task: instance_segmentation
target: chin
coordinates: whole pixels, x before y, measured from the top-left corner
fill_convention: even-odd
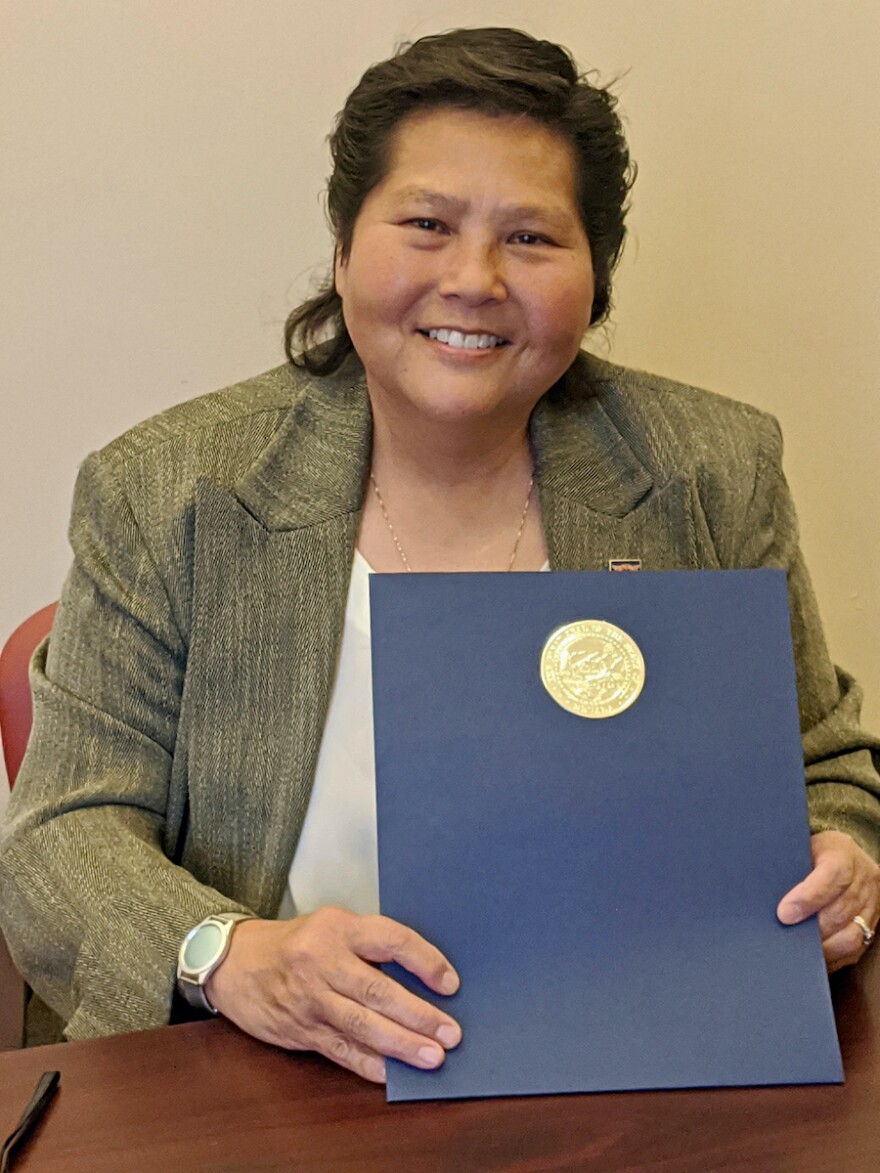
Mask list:
[[[485,420],[505,413],[515,407],[505,396],[499,394],[493,395],[475,392],[468,394],[464,388],[456,392],[447,391],[441,394],[412,395],[407,397],[412,407],[427,419],[449,423]]]

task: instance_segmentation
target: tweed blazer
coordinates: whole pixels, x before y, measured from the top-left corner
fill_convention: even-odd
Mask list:
[[[278,907],[307,806],[334,675],[371,445],[371,421],[362,370],[317,380],[287,366],[171,410],[137,427],[85,462],[78,477],[70,533],[74,558],[50,639],[33,658],[34,731],[10,804],[0,855],[0,914],[14,958],[33,988],[62,1016],[71,1039],[160,1025],[168,1020],[178,944],[187,930],[210,912],[247,909],[271,918]],[[876,857],[880,854],[880,781],[871,762],[880,745],[858,730],[858,688],[829,662],[809,581],[798,549],[795,516],[780,465],[781,438],[774,419],[746,405],[581,355],[532,413],[530,435],[551,568],[603,570],[609,557],[639,557],[645,569],[780,566],[787,570],[812,827],[845,829]]]

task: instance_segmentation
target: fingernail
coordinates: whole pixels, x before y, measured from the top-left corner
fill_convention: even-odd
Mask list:
[[[369,1077],[379,1082],[386,1082],[386,1068],[385,1061],[381,1059],[369,1059],[367,1065]]]
[[[457,1046],[460,1041],[461,1036],[459,1028],[450,1024],[443,1024],[436,1030],[436,1036],[439,1042],[447,1049]]]
[[[450,995],[454,993],[458,990],[460,983],[458,976],[451,970],[447,970],[440,982],[440,991],[444,994]]]
[[[800,923],[804,916],[804,910],[802,905],[798,904],[793,904],[788,906],[785,912],[785,923],[792,924]]]
[[[424,1065],[432,1068],[438,1066],[442,1061],[444,1056],[443,1052],[434,1047],[428,1046],[424,1046],[418,1050],[418,1056]]]

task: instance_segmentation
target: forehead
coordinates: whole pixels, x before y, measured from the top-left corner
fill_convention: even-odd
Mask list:
[[[577,215],[574,187],[574,159],[571,147],[559,134],[526,116],[490,115],[482,112],[442,107],[412,114],[399,124],[390,143],[387,173],[374,192],[393,198],[404,198],[421,189],[476,196],[486,194],[523,205],[538,202]]]

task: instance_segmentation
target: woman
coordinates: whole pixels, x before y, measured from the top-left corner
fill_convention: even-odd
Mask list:
[[[856,961],[870,941],[880,908],[880,782],[870,760],[873,743],[857,728],[858,692],[828,662],[779,463],[780,441],[775,422],[750,407],[606,364],[578,352],[584,333],[609,312],[611,273],[621,251],[631,167],[611,96],[581,79],[565,50],[511,30],[485,28],[426,38],[368,71],[346,103],[335,131],[328,207],[337,245],[332,284],[288,322],[289,366],[150,420],[86,461],[78,482],[71,533],[75,557],[51,640],[36,658],[34,738],[11,803],[0,872],[5,926],[15,957],[32,986],[61,1016],[70,1039],[167,1022],[181,940],[214,913],[243,916],[197,930],[211,957],[203,987],[193,988],[199,957],[181,962],[180,989],[257,1036],[289,1048],[317,1050],[371,1080],[383,1080],[386,1055],[434,1068],[461,1039],[455,1020],[405,991],[370,963],[395,959],[437,992],[454,993],[459,980],[448,959],[407,927],[377,916],[368,655],[362,611],[367,568],[377,571],[600,569],[610,557],[637,547],[647,568],[784,566],[788,572],[810,800],[814,869],[778,906],[786,924],[817,913],[829,969]]]

